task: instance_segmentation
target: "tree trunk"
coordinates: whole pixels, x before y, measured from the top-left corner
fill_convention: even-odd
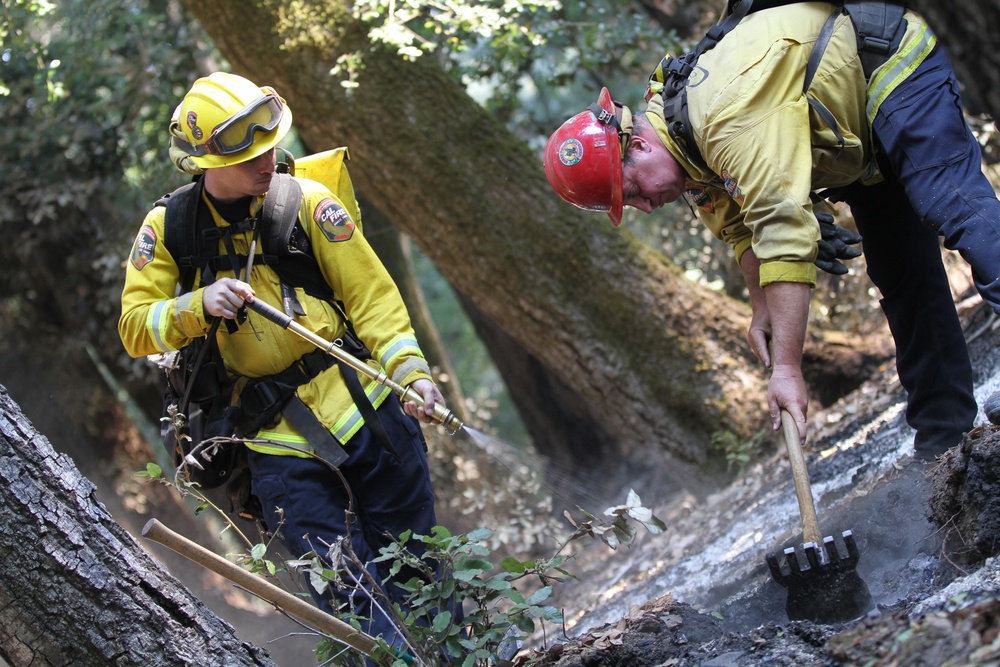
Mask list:
[[[674,458],[673,473],[689,480],[718,472],[720,460],[706,447],[711,434],[723,430],[749,436],[765,422],[765,381],[762,369],[749,358],[743,337],[750,317],[747,307],[688,282],[672,264],[642,246],[628,231],[614,229],[603,216],[583,213],[561,202],[547,184],[538,156],[472,99],[428,56],[409,63],[374,43],[340,2],[279,3],[224,0],[187,5],[237,72],[280,90],[296,115],[296,128],[309,146],[346,145],[352,150],[351,174],[357,188],[407,234],[476,308],[582,399],[608,435],[608,445],[626,454],[649,445],[665,450]],[[348,92],[329,74],[339,55],[357,51],[365,55],[358,88]],[[233,27],[254,25],[253,39]]]
[[[408,310],[414,331],[450,410],[464,423],[468,420],[463,393],[451,359],[441,340],[438,330],[429,313],[422,290],[415,278],[408,241],[379,209],[363,198],[359,196],[359,206],[361,210],[366,237],[399,289]]]
[[[945,3],[938,0],[913,0],[907,5],[924,16],[942,44],[946,47],[964,92],[964,100],[972,113],[987,114],[996,119],[1000,113],[1000,53],[996,48],[995,27],[1000,24],[1000,6],[992,0],[957,0]]]
[[[0,540],[0,654],[12,667],[54,665],[121,666],[232,665],[274,665],[264,650],[238,640],[230,626],[216,616],[147,554],[94,497],[95,488],[66,456],[55,452],[45,437],[38,433],[4,389],[0,386],[0,522],[4,527]]]
[[[523,346],[508,336],[477,310],[474,304],[460,295],[463,306],[480,338],[495,358],[505,360],[498,368],[506,384],[520,389],[511,396],[528,430],[543,447],[545,452],[564,467],[571,467],[582,451],[598,459],[607,454],[609,436],[600,426],[601,412],[592,417],[578,394],[558,381],[558,377],[547,373],[537,358],[527,352]],[[551,417],[555,414],[562,417],[561,423],[553,426]]]

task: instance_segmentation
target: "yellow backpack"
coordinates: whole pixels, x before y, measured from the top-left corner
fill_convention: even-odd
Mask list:
[[[340,147],[299,158],[294,158],[287,152],[289,174],[295,177],[309,179],[320,183],[325,186],[338,197],[359,229],[361,229],[361,217],[350,176],[346,167],[346,163],[350,158],[347,147]]]

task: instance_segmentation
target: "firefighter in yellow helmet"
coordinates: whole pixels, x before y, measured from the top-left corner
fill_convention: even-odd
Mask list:
[[[915,429],[914,450],[918,459],[930,460],[960,442],[977,417],[969,356],[942,262],[938,237],[968,260],[980,295],[1000,313],[1000,202],[981,170],[981,149],[964,121],[958,86],[947,57],[921,17],[893,2],[791,3],[766,0],[730,0],[730,13],[690,52],[678,58],[665,57],[650,78],[644,111],[634,115],[628,137],[618,128],[624,143],[593,138],[624,115],[603,92],[598,106],[573,117],[551,136],[545,152],[546,172],[555,191],[573,205],[606,211],[617,225],[624,205],[648,213],[686,194],[711,232],[732,247],[748,283],[753,313],[747,341],[759,359],[772,370],[767,401],[775,430],[780,427],[780,409],[787,409],[805,439],[808,395],[801,367],[810,291],[816,284],[817,258],[837,273],[835,256],[847,257],[844,235],[817,194],[849,204],[862,238],[869,275],[882,294],[881,304],[896,343],[898,376],[908,393],[907,422]],[[615,156],[609,168],[601,154]],[[566,151],[576,141],[580,150]]]
[[[173,256],[165,243],[168,206],[155,206],[143,221],[127,265],[119,332],[127,352],[134,357],[177,351],[213,331],[229,379],[268,388],[297,374],[291,397],[260,409],[276,410],[273,420],[243,437],[255,439],[245,443],[252,493],[259,501],[268,530],[279,532],[290,552],[298,557],[349,536],[354,551],[379,583],[389,575],[387,564],[372,564],[380,549],[408,530],[428,536],[436,521],[423,435],[417,420],[430,423],[435,403],[444,403],[417,342],[399,292],[362,233],[352,192],[335,194],[316,181],[292,178],[299,190],[297,221],[322,276],[340,305],[285,281],[255,243],[275,221],[259,213],[276,173],[276,147],[292,125],[292,112],[276,91],[235,75],[219,72],[196,80],[178,107],[170,127],[171,158],[180,169],[197,175],[187,225],[206,218],[215,232],[217,257],[199,265],[189,291],[179,290],[182,268],[201,258]],[[384,372],[399,385],[412,387],[424,401],[401,406],[390,389],[335,366],[332,358],[287,330],[245,309],[244,302],[255,298],[273,305],[292,303],[291,314],[303,326],[330,341],[346,335],[345,315]],[[329,612],[349,602],[357,614],[371,618],[361,629],[394,645],[402,642],[388,617],[366,595],[337,590],[338,604],[331,604],[330,586],[325,592],[313,591],[318,604]],[[349,486],[313,453],[339,460],[338,469]],[[403,602],[397,585],[384,586],[394,602]],[[246,388],[231,400],[245,409],[248,399]],[[350,381],[357,383],[361,398],[352,397]],[[348,508],[354,512],[350,531],[345,523]],[[212,328],[218,317],[229,326]]]

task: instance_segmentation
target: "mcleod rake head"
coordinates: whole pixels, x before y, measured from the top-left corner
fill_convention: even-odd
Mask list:
[[[786,568],[782,568],[777,553],[767,553],[766,560],[774,580],[788,591],[786,609],[789,620],[807,620],[819,623],[834,623],[850,621],[862,616],[875,606],[867,586],[856,570],[859,554],[852,531],[843,531],[842,536],[847,555],[841,556],[832,536],[824,537],[822,546],[812,542],[804,543],[801,548],[805,563],[800,558],[794,546],[784,550]]]

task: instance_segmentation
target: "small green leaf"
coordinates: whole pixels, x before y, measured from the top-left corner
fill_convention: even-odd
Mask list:
[[[546,586],[541,588],[531,595],[527,602],[529,604],[535,605],[540,603],[549,598],[552,593],[552,586]]]
[[[481,542],[489,539],[494,535],[493,531],[485,528],[480,528],[478,529],[467,533],[466,537],[469,542]]]
[[[452,615],[450,611],[442,611],[435,616],[432,625],[435,632],[441,633],[445,631],[451,623],[452,619]]]
[[[508,572],[521,573],[525,572],[527,568],[525,563],[512,557],[506,557],[500,562],[500,567]]]

